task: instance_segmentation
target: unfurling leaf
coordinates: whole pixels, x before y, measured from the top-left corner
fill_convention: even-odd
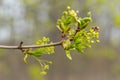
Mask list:
[[[26,60],[28,56],[28,54],[25,54],[24,57],[24,63],[27,64],[27,60]]]
[[[71,51],[66,50],[66,55],[68,59],[72,60],[72,58],[70,52]]]
[[[41,53],[39,49],[38,50],[31,52],[27,52],[27,54],[37,57],[40,57],[44,54],[42,53]]]

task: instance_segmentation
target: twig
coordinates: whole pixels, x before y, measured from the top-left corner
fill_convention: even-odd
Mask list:
[[[18,49],[20,49],[23,53],[24,51],[23,47],[22,49],[23,41],[21,41],[18,47]]]
[[[36,48],[46,47],[55,46],[61,45],[63,41],[61,39],[61,41],[53,43],[42,45],[30,45],[22,46],[23,41],[22,44],[21,42],[19,46],[12,46],[0,45],[0,49],[23,49]]]

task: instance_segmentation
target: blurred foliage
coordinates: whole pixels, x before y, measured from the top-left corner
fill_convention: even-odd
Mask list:
[[[93,48],[88,50],[88,52],[87,56],[92,57],[90,58],[101,59],[101,58],[106,59],[113,60],[117,58],[117,51],[116,51],[111,48],[107,46],[99,47],[101,48],[97,47],[96,49],[95,45]]]
[[[120,63],[113,65],[112,70],[115,74],[120,74]]]
[[[115,15],[114,16],[114,22],[116,26],[120,26],[120,13],[119,13]]]
[[[6,54],[3,54],[6,52],[2,49],[0,49],[0,54],[1,52],[0,57],[2,57]]]
[[[28,7],[35,8],[35,9],[39,6],[40,2],[40,0],[23,0],[24,4],[28,6]]]
[[[30,80],[45,80],[41,74],[40,72],[42,71],[41,67],[38,66],[40,65],[32,64],[34,65],[30,65],[28,68],[29,75],[30,75],[32,79]]]
[[[0,63],[0,73],[2,73],[4,75],[8,75],[12,72],[9,70],[9,68],[5,63],[4,61],[0,61],[1,65]]]

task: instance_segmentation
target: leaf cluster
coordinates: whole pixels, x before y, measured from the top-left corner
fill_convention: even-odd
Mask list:
[[[81,53],[83,53],[85,48],[91,48],[91,46],[93,43],[100,42],[98,38],[99,38],[99,29],[98,27],[94,27],[87,29],[85,28],[89,27],[88,23],[92,22],[91,14],[92,13],[88,12],[88,16],[83,18],[79,17],[78,15],[79,11],[72,10],[69,6],[68,6],[66,11],[64,11],[60,19],[58,19],[57,23],[57,27],[61,33],[61,39],[62,43],[58,45],[62,45],[63,49],[64,48],[67,58],[70,58],[68,59],[72,60],[72,57],[70,51],[72,50],[76,50]],[[27,56],[30,55],[35,57],[35,58],[39,63],[42,69],[41,74],[44,75],[46,74],[46,71],[44,71],[49,69],[49,64],[51,64],[51,61],[49,61],[38,59],[38,57],[40,57],[45,54],[50,54],[54,53],[55,45],[51,45],[53,46],[47,46],[43,47],[33,50],[31,48],[27,49],[24,53],[25,57],[24,55],[24,62],[26,63]],[[36,44],[39,45],[43,45],[43,46],[48,44],[52,44],[52,43],[49,38],[45,37],[41,38],[43,39],[37,41]]]
[[[37,49],[33,51],[31,48],[25,51],[24,54],[24,62],[27,63],[26,58],[27,60],[28,55],[30,55],[34,57],[38,62],[40,65],[42,70],[40,72],[41,75],[45,75],[48,73],[45,71],[49,69],[49,64],[53,64],[52,63],[51,61],[43,60],[42,60],[37,57],[40,57],[45,54],[50,54],[54,53],[54,46],[49,46],[51,47],[47,47],[37,48]],[[39,45],[51,44],[53,42],[50,42],[50,39],[46,37],[41,38],[43,39],[37,41],[36,44]]]
[[[49,46],[51,47],[45,47],[39,48],[33,51],[29,51],[25,54],[28,54],[36,57],[40,57],[44,54],[50,54],[54,53],[54,46]],[[43,39],[37,41],[36,44],[39,45],[43,45],[51,43],[50,44],[53,42],[50,42],[50,39],[46,37],[41,38]]]
[[[96,43],[94,42],[99,42],[99,40],[94,40],[98,38],[99,38],[99,32],[98,27],[92,28],[89,30],[84,29],[87,28],[89,23],[92,22],[91,14],[92,13],[88,12],[88,17],[86,17],[82,18],[78,16],[78,11],[75,11],[73,10],[68,6],[67,10],[63,12],[63,14],[61,18],[59,20],[58,18],[57,24],[57,28],[61,31],[63,40],[63,43],[62,44],[66,53],[66,55],[71,61],[72,59],[72,58],[70,54],[71,49],[72,50],[76,50],[81,53],[82,52],[84,52],[84,49],[88,47],[91,48],[91,44]]]

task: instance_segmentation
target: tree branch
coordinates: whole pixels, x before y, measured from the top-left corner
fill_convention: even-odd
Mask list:
[[[56,46],[61,45],[63,41],[61,39],[61,41],[53,43],[42,45],[31,45],[21,46],[23,45],[19,46],[10,46],[0,45],[0,49],[20,49],[21,48],[22,49],[35,48],[48,47],[52,46]]]

